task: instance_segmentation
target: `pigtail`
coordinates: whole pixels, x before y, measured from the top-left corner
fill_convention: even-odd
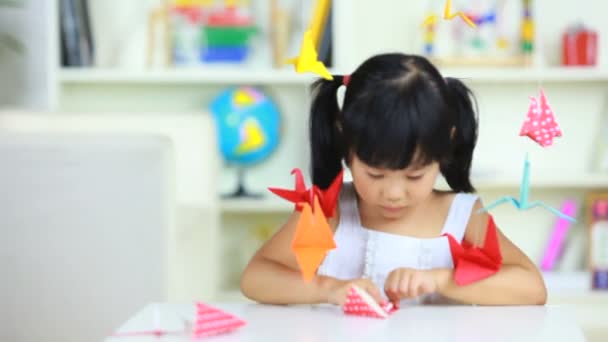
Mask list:
[[[475,190],[470,181],[470,171],[472,162],[473,152],[477,141],[478,129],[477,108],[474,96],[470,90],[460,80],[453,78],[446,78],[447,85],[450,101],[450,107],[455,109],[455,116],[453,122],[454,130],[452,140],[452,149],[451,158],[441,164],[441,172],[452,190],[458,192],[474,192]]]
[[[311,88],[312,92],[312,102],[309,127],[310,131],[311,151],[311,166],[313,183],[322,189],[326,189],[342,169],[342,153],[340,141],[340,134],[338,122],[339,110],[337,99],[337,90],[343,83],[343,76],[334,76],[333,80],[320,79],[313,83]]]

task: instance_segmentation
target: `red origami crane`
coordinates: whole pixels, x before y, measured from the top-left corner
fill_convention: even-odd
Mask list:
[[[489,216],[484,246],[476,247],[465,241],[461,244],[449,234],[445,234],[448,239],[453,260],[455,272],[454,277],[456,283],[461,286],[469,284],[488,277],[498,272],[502,263],[502,257],[498,240],[497,230],[492,215]]]
[[[305,281],[310,281],[329,250],[336,248],[331,229],[326,218],[335,216],[335,209],[342,184],[343,176],[343,170],[325,191],[313,185],[310,189],[306,189],[301,170],[296,168],[291,171],[296,177],[294,190],[269,188],[270,191],[287,200],[295,203],[295,210],[302,212],[298,222],[292,243],[292,249],[295,255],[303,277]]]
[[[310,207],[314,207],[313,197],[317,197],[320,201],[320,205],[326,217],[329,218],[335,216],[335,209],[343,181],[343,170],[339,173],[332,183],[327,189],[323,190],[314,185],[309,189],[306,188],[301,170],[297,168],[292,170],[291,174],[295,174],[295,189],[293,190],[273,188],[269,188],[270,191],[279,196],[287,200],[296,204],[294,208],[298,211],[302,211],[302,203],[308,203]]]
[[[540,95],[540,101],[534,97],[530,97],[531,103],[525,120],[523,124],[519,136],[528,136],[543,147],[547,147],[552,145],[554,137],[562,137],[562,132],[554,116],[554,114],[547,100],[543,90],[541,88]]]

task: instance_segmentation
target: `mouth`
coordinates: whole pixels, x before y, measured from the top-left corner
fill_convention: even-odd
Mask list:
[[[398,212],[404,209],[406,207],[402,206],[400,207],[382,206],[383,210],[384,210],[388,212]]]

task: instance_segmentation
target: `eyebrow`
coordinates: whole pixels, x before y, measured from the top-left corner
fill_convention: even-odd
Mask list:
[[[406,171],[411,172],[416,172],[421,171],[427,168],[430,165],[426,164],[428,165],[421,165],[411,166],[407,168],[406,167]]]

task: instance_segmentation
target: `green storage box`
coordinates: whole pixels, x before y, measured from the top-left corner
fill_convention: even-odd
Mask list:
[[[236,46],[245,45],[248,43],[251,36],[258,32],[257,31],[256,27],[250,26],[238,27],[204,27],[203,30],[202,43],[211,46]]]

